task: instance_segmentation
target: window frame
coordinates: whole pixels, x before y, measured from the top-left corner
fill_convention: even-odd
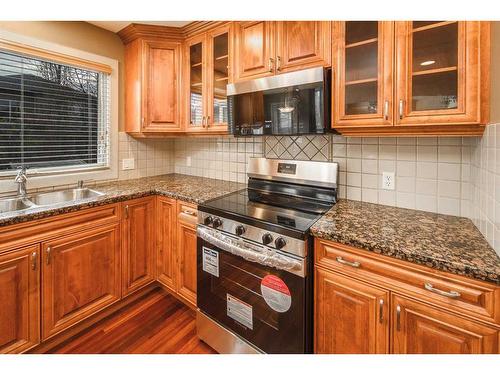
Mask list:
[[[0,46],[4,49],[8,49],[16,53],[23,53],[37,58],[48,59],[54,62],[109,73],[109,133],[108,166],[90,166],[80,167],[76,166],[33,169],[28,169],[28,190],[75,184],[80,180],[91,181],[113,180],[118,178],[118,115],[119,82],[118,61],[107,57],[45,41],[5,31],[0,29]],[[0,175],[0,193],[16,192],[17,187],[14,181],[15,171],[3,171]]]

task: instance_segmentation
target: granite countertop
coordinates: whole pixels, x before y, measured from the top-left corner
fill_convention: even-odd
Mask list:
[[[198,204],[208,200],[213,199],[244,188],[244,184],[200,177],[177,174],[169,174],[157,176],[86,186],[103,193],[104,195],[79,201],[73,201],[47,206],[41,206],[21,211],[0,214],[0,227],[33,220],[111,203],[157,194]]]
[[[333,208],[315,223],[311,229],[313,236],[340,243],[445,271],[495,283],[500,285],[500,259],[470,219],[460,217],[348,200],[342,199]]]

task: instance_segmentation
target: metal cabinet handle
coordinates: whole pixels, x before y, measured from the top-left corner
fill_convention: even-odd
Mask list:
[[[387,99],[384,103],[384,119],[387,120],[389,119],[389,102]]]
[[[276,69],[277,71],[281,71],[281,57],[279,56],[277,56],[276,61]]]
[[[401,325],[401,307],[398,305],[397,304],[396,311],[396,327],[397,331],[400,331]]]
[[[206,123],[206,127],[208,128],[210,124],[210,116],[207,116]]]
[[[129,205],[126,205],[125,208],[125,218],[128,219],[129,217]]]
[[[205,128],[205,124],[206,118],[207,117],[203,116],[202,121],[202,128]]]
[[[31,266],[32,270],[36,270],[37,262],[37,255],[38,255],[36,251],[34,252],[32,252],[31,257],[31,263],[32,261]]]
[[[354,261],[356,262],[352,262],[344,260],[341,256],[338,256],[336,259],[336,261],[342,264],[347,265],[348,265],[355,268],[359,268],[361,264],[359,263],[361,262]]]
[[[268,66],[269,68],[269,72],[273,72],[273,68],[274,62],[273,58],[269,58]]]
[[[384,301],[385,300],[381,299],[379,301],[379,322],[382,323],[383,323],[383,311]]]
[[[404,101],[402,98],[399,102],[399,118],[402,119],[403,119],[404,113]]]
[[[192,216],[197,216],[197,213],[193,211],[187,210],[183,210],[182,213]]]
[[[433,292],[437,294],[451,298],[457,298],[461,296],[462,295],[458,292],[456,291],[449,291],[449,292],[438,289],[434,287],[433,286],[433,285],[429,283],[425,283],[424,286],[425,289],[429,291]]]
[[[49,265],[50,265],[51,259],[51,250],[52,250],[50,246],[48,248],[47,246],[46,253],[46,264]]]

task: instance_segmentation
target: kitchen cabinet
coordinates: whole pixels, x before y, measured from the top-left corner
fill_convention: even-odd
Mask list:
[[[155,234],[155,197],[146,197],[125,202],[121,205],[124,213],[124,219],[122,225],[122,292],[124,296],[154,281],[156,273]]]
[[[176,41],[157,39],[138,38],[125,45],[125,130],[133,135],[143,137],[182,131],[181,114],[181,56],[182,52],[181,41]]]
[[[389,325],[388,309],[389,303],[389,292],[352,279],[337,273],[331,272],[316,268],[315,273],[315,353],[325,353],[348,354],[354,353],[373,354],[388,353],[389,347],[388,329]]]
[[[331,61],[331,23],[326,21],[286,21],[281,22],[269,21],[254,21],[250,22],[235,22],[234,63],[234,81],[240,81],[258,78],[286,72],[320,66],[329,66]]]
[[[499,334],[498,330],[467,320],[415,301],[396,295],[392,295],[392,351],[397,354],[494,354],[499,353]]]
[[[337,72],[334,76],[332,102],[333,120],[332,127],[345,135],[481,135],[489,116],[489,84],[490,28],[489,22],[456,21],[368,22],[369,21],[334,22],[333,64]]]
[[[177,262],[175,249],[176,247],[176,223],[177,211],[176,200],[164,197],[158,197],[157,202],[157,226],[158,270],[158,281],[164,285],[171,291],[176,292],[176,268]]]
[[[230,79],[230,58],[229,51],[232,34],[230,24],[226,24],[197,35],[187,40],[184,49],[185,72],[186,82],[185,89],[187,102],[185,106],[187,110],[186,133],[204,133],[208,132],[227,133],[228,117],[227,94],[226,87]]]
[[[315,239],[315,276],[314,299],[315,319],[314,323],[315,353],[429,353],[450,354],[479,353],[499,353],[500,327],[500,286],[432,269],[330,241]]]
[[[39,257],[39,244],[28,246],[0,255],[0,353],[14,353],[24,351],[38,344],[40,340],[39,329],[40,288]]]
[[[196,206],[185,202],[177,201],[177,236],[176,240],[177,270],[177,294],[193,306],[196,306],[196,291],[197,287],[196,283],[197,263],[197,235],[196,231],[197,215],[197,211]]]
[[[45,339],[63,330],[119,300],[121,297],[119,223],[114,223],[83,231],[76,231],[72,234],[45,241],[41,244],[42,255],[41,259],[42,275],[42,338]]]

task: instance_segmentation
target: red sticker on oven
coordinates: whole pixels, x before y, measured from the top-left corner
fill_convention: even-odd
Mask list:
[[[287,286],[284,281],[280,278],[274,275],[267,275],[262,279],[261,284],[261,292],[262,296],[268,305],[274,310],[281,313],[288,311],[291,305],[291,295],[289,290]]]

